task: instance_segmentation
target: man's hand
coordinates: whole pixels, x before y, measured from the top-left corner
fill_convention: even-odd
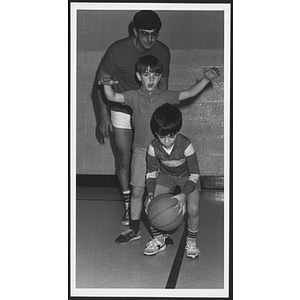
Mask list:
[[[102,136],[106,138],[109,138],[109,134],[110,130],[112,133],[113,129],[113,128],[110,117],[109,116],[107,113],[101,113],[100,117],[99,130]]]

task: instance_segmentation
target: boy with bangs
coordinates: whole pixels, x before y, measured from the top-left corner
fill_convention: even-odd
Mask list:
[[[188,233],[186,243],[186,256],[190,258],[195,258],[199,256],[200,251],[196,244],[196,239],[199,228],[199,224],[200,218],[199,214],[200,192],[201,188],[199,180],[200,174],[196,153],[189,138],[179,133],[182,126],[182,113],[178,108],[168,103],[166,103],[154,111],[151,121],[151,130],[156,138],[151,143],[148,148],[147,157],[147,163],[146,186],[148,195],[145,207],[147,214],[148,206],[154,197],[164,193],[169,193],[179,185],[181,192],[171,198],[177,198],[178,203],[174,208],[179,206],[179,214],[184,215],[187,210],[188,216]],[[145,255],[152,256],[166,249],[165,240],[163,236],[163,232],[150,226],[153,238],[146,244]]]
[[[145,191],[146,171],[146,159],[147,149],[153,138],[150,126],[150,120],[155,109],[166,103],[177,104],[181,101],[195,96],[202,91],[209,82],[219,76],[219,70],[216,68],[211,68],[207,71],[205,70],[203,78],[187,90],[179,91],[162,90],[158,89],[158,84],[162,76],[162,65],[158,58],[151,55],[147,55],[138,59],[136,66],[136,78],[140,81],[141,85],[140,89],[127,91],[123,93],[116,93],[111,85],[117,85],[119,81],[115,81],[110,78],[101,78],[98,85],[104,85],[104,90],[106,97],[109,101],[117,102],[131,107],[133,112],[132,117],[133,123],[135,127],[131,168],[131,177],[132,193],[130,203],[130,216],[129,229],[123,232],[116,240],[117,243],[124,244],[141,238],[140,231],[140,217],[143,205],[142,199]],[[174,244],[169,235],[163,235],[164,241],[168,244]]]

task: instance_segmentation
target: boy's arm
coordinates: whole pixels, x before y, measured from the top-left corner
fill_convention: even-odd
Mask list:
[[[106,98],[110,101],[122,103],[124,103],[124,98],[123,94],[119,93],[117,93],[113,90],[112,85],[119,83],[117,82],[119,81],[115,81],[109,78],[101,78],[98,83],[100,84],[98,85],[103,85],[104,87],[104,91]]]
[[[189,145],[185,150],[185,155],[189,172],[189,178],[184,187],[182,191],[186,196],[194,190],[197,183],[200,177],[200,172],[196,153],[191,143]]]
[[[148,148],[147,153],[146,159],[147,163],[146,183],[146,187],[148,194],[150,193],[154,194],[155,189],[155,185],[159,167],[158,161],[155,154],[154,147],[150,144]]]
[[[219,76],[220,74],[219,70],[217,68],[213,67],[207,71],[204,68],[204,77],[190,88],[184,91],[181,91],[180,95],[179,96],[179,101],[181,101],[195,96],[201,92],[209,82]]]
[[[159,167],[158,165],[158,161],[155,154],[154,147],[150,144],[147,151],[146,159],[147,165],[146,180],[146,184],[147,196],[145,204],[145,211],[147,215],[148,213],[148,208],[150,203],[153,199],[155,190],[156,183],[156,179],[158,175],[158,171]]]

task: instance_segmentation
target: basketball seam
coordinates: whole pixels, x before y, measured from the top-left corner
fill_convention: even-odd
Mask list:
[[[154,218],[155,218],[160,215],[164,212],[170,208],[174,207],[176,204],[174,204],[166,208],[162,211],[161,211],[155,215],[155,216],[148,220],[152,221]]]

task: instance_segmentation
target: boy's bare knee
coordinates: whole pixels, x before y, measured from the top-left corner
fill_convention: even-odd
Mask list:
[[[199,206],[197,205],[193,205],[189,207],[188,208],[188,214],[192,217],[194,217],[198,215],[199,213]]]
[[[142,199],[144,192],[144,188],[137,187],[133,187],[132,192],[132,199],[134,200],[138,200]]]

